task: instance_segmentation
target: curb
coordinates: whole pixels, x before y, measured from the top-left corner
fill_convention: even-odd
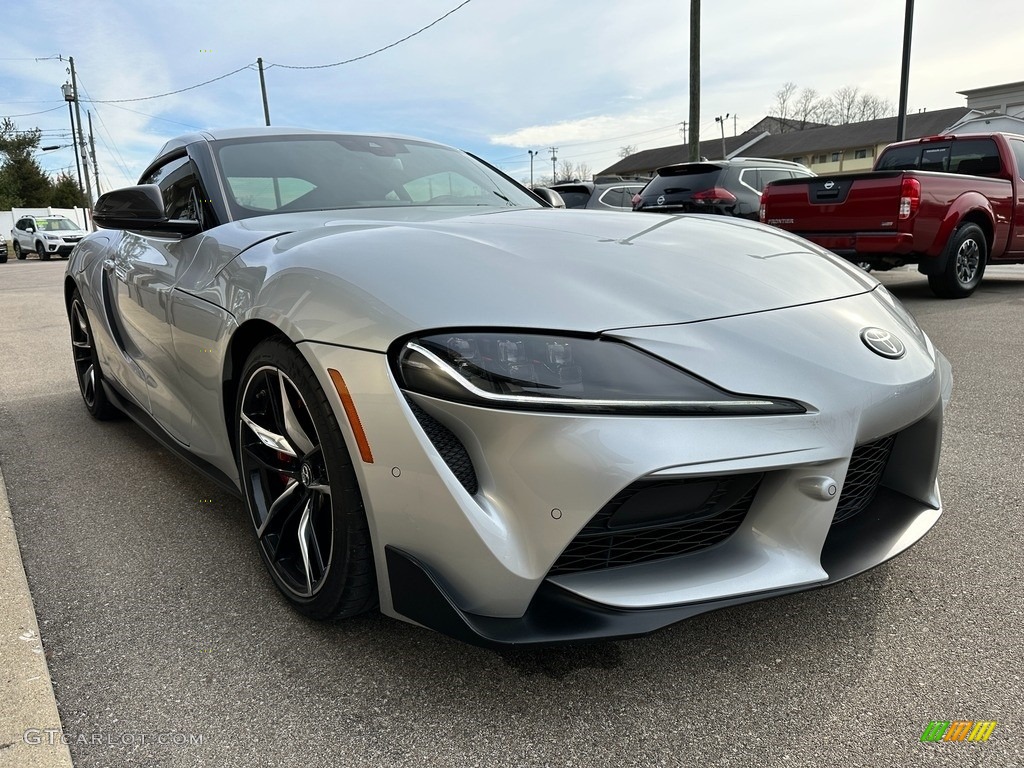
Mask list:
[[[63,742],[61,726],[52,684],[41,642],[39,629],[15,531],[3,474],[0,468],[0,671],[0,766],[16,766],[20,768],[73,768],[68,746]]]

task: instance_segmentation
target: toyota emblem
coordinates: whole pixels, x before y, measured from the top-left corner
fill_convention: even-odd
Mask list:
[[[902,358],[906,350],[904,343],[897,337],[888,331],[875,327],[871,327],[861,330],[861,339],[870,350],[883,357],[894,359]]]

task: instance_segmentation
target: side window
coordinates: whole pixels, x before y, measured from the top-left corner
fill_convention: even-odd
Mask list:
[[[605,191],[598,200],[604,205],[618,208],[627,207],[629,204],[629,199],[624,200],[625,193],[625,189],[621,187],[613,187]],[[631,194],[627,197],[631,198]]]
[[[1010,145],[1016,160],[1018,175],[1019,178],[1024,179],[1024,141],[1020,140],[1010,140]]]
[[[763,191],[763,183],[759,178],[759,173],[757,169],[744,169],[740,171],[739,179],[741,183],[759,194]]]
[[[792,178],[792,174],[789,170],[781,169],[761,169],[759,174],[761,185],[761,191],[763,192],[764,187],[769,183],[774,181]]]
[[[187,219],[205,222],[206,207],[203,203],[204,195],[201,190],[195,167],[189,158],[185,156],[171,160],[160,166],[147,176],[140,180],[140,184],[155,184],[160,187],[165,207],[165,215],[171,219]]]

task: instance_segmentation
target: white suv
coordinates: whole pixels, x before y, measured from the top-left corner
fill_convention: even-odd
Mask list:
[[[48,260],[53,254],[67,258],[75,246],[87,233],[79,227],[77,223],[67,217],[59,216],[21,216],[11,231],[14,252],[17,259],[24,259],[27,251],[35,251],[42,260]]]

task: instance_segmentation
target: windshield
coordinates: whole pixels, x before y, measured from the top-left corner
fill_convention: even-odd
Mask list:
[[[696,165],[659,169],[658,174],[647,186],[642,193],[645,199],[662,195],[685,195],[715,187],[723,170],[717,166],[701,165]]]
[[[36,219],[36,226],[39,231],[76,231],[80,229],[76,223],[68,219],[60,218],[51,218],[49,219]]]
[[[425,206],[508,207],[543,207],[529,193],[499,173],[462,152],[425,142],[378,137],[334,135],[302,135],[215,142],[215,154],[228,190],[228,202],[236,219],[272,213],[367,207]]]

